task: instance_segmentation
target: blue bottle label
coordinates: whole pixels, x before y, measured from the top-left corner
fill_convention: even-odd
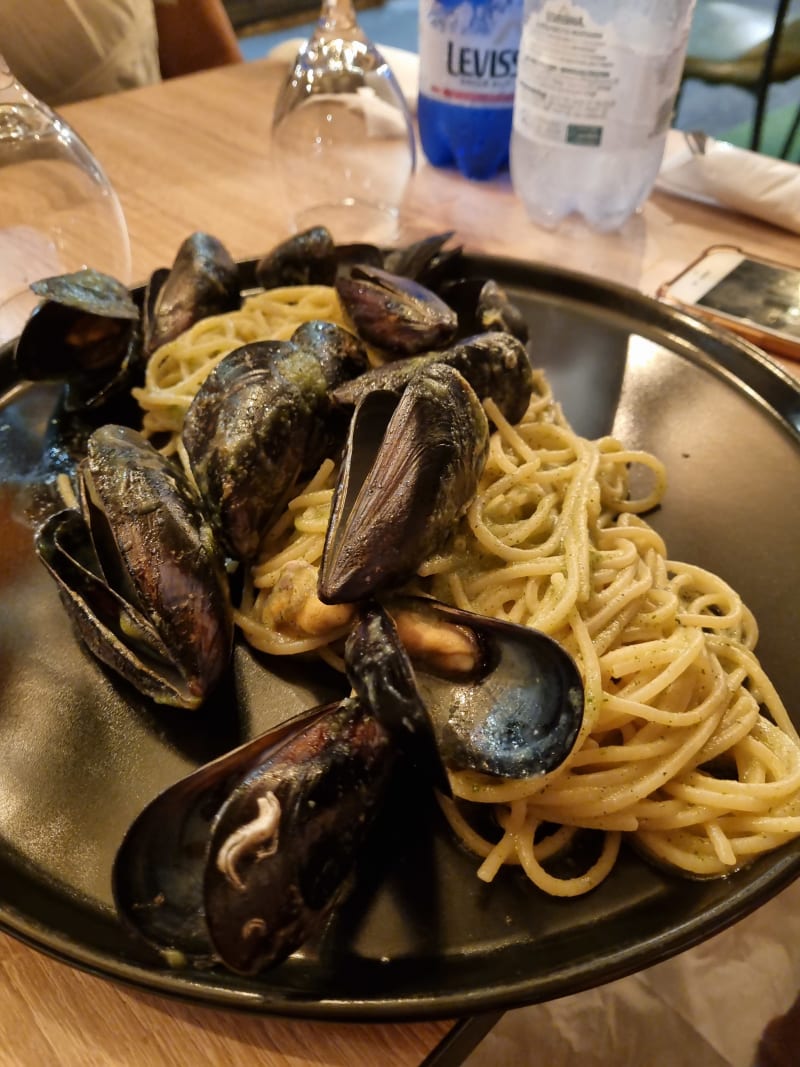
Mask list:
[[[494,107],[511,107],[513,103],[522,12],[522,0],[420,0],[420,93],[434,100],[473,108]]]

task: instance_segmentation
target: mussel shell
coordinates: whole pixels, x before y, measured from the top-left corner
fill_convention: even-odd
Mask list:
[[[488,331],[497,331],[510,334],[525,344],[529,338],[529,328],[521,310],[513,304],[505,290],[494,279],[476,278],[465,278],[446,282],[441,286],[440,294],[458,314],[460,332],[467,335]]]
[[[367,350],[359,338],[341,326],[324,320],[312,320],[300,325],[292,334],[291,342],[294,346],[311,354],[319,364],[329,391],[343,383],[364,373],[369,365]]]
[[[19,337],[14,354],[15,367],[20,378],[30,381],[66,382],[65,407],[72,412],[98,408],[111,397],[134,384],[143,362],[139,324],[140,313],[126,286],[113,277],[86,268],[74,273],[47,278],[33,283],[31,287],[43,300],[31,313]]]
[[[571,752],[583,721],[584,693],[582,679],[574,661],[556,641],[537,630],[481,616],[420,597],[394,597],[384,605],[396,621],[401,612],[408,612],[429,624],[460,628],[473,635],[478,649],[474,670],[456,673],[412,654],[413,674],[420,697],[432,719],[439,756],[451,770],[472,770],[495,776],[519,779],[544,774],[557,768]]]
[[[523,779],[547,773],[560,765],[573,749],[583,718],[583,683],[574,661],[555,641],[540,632],[449,607],[429,598],[393,595],[380,604],[364,605],[346,646],[347,673],[354,690],[406,750],[422,774],[443,792],[450,793],[447,771],[476,771],[499,778]],[[405,646],[412,628],[421,636]]]
[[[148,315],[145,350],[148,355],[160,346],[172,340],[202,318],[235,310],[240,306],[239,269],[226,248],[215,236],[196,231],[181,244],[171,268],[162,285],[148,297]]]
[[[198,706],[221,678],[230,660],[233,626],[228,584],[219,550],[195,492],[188,480],[138,433],[125,427],[109,425],[98,428],[88,439],[87,453],[78,470],[84,516],[68,511],[52,518],[37,532],[36,549],[56,579],[71,615],[76,620],[92,652],[156,701],[190,708]]]
[[[336,271],[336,245],[330,232],[323,226],[314,226],[286,239],[275,246],[257,262],[255,269],[256,281],[266,289],[285,286],[318,284],[332,285]]]
[[[116,855],[112,871],[112,888],[116,909],[128,928],[155,948],[180,953],[189,963],[211,962],[214,956],[205,920],[203,875],[211,844],[211,828],[217,813],[244,777],[294,731],[338,705],[317,707],[219,757],[167,788],[143,809],[126,833]]]
[[[476,394],[462,376],[450,366],[435,364],[416,373],[399,400],[384,392],[368,393],[354,412],[336,486],[325,541],[319,579],[319,597],[326,603],[361,601],[382,590],[398,586],[411,577],[428,556],[441,549],[473,499],[488,451],[488,422]]]
[[[390,356],[414,354],[446,344],[455,334],[458,323],[457,314],[433,292],[415,281],[378,268],[355,265],[339,271],[335,284],[341,301],[355,325],[360,336],[383,350]]]
[[[438,291],[438,285],[451,274],[463,257],[462,247],[444,250],[444,246],[454,235],[454,230],[429,236],[405,246],[388,251],[385,255],[382,265],[384,269],[394,274],[412,278],[433,291]]]
[[[396,756],[389,734],[358,700],[349,698],[280,747],[243,780],[215,818],[205,878],[205,916],[214,951],[230,969],[247,975],[278,964],[319,930],[335,904],[384,799]],[[278,824],[269,842],[244,847],[227,860],[226,847],[259,818],[259,800],[278,804]]]
[[[417,371],[434,363],[446,363],[459,371],[472,387],[481,400],[492,398],[507,421],[515,424],[522,418],[529,404],[534,384],[533,370],[525,347],[519,340],[507,333],[487,332],[466,338],[458,344],[445,349],[391,362],[371,369],[336,388],[331,395],[337,404],[353,406],[370,391],[385,390],[399,396]]]
[[[327,418],[330,410],[329,387],[342,381],[344,375],[363,368],[365,356],[358,340],[334,324],[306,324],[290,342],[256,342],[240,347],[225,357],[207,378],[191,403],[183,424],[183,440],[195,478],[219,536],[232,556],[245,561],[255,557],[261,540],[288,497],[302,471],[317,465],[326,450],[340,447],[331,439],[338,425]],[[339,432],[344,436],[345,425],[338,423]]]
[[[424,705],[414,680],[413,670],[390,616],[378,603],[371,602],[360,607],[357,618],[346,641],[344,658],[348,679],[355,693],[385,727],[410,760],[419,781],[429,783],[446,795],[451,795],[449,779],[436,743],[432,719]]]

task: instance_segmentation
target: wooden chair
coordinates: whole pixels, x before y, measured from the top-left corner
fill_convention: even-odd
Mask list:
[[[754,95],[755,107],[749,148],[756,151],[760,150],[770,85],[789,81],[800,74],[800,18],[787,20],[792,0],[777,0],[774,16],[745,0],[698,0],[683,74],[682,85],[689,79],[697,79],[709,84],[739,86]],[[780,155],[785,158],[788,154],[800,124],[800,103]]]

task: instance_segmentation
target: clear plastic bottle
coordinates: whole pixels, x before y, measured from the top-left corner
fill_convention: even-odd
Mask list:
[[[532,220],[548,228],[573,213],[581,214],[591,226],[603,232],[618,229],[646,200],[658,174],[679,85],[695,0],[525,0],[514,108],[510,163],[512,184]]]
[[[486,179],[507,166],[522,14],[523,0],[419,0],[419,40],[420,62],[418,117],[421,144],[428,160],[436,166],[455,166],[468,178]]]

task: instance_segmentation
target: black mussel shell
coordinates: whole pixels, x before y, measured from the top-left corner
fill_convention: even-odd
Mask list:
[[[319,597],[327,603],[360,601],[406,581],[430,555],[441,549],[474,497],[488,451],[488,422],[475,392],[455,369],[436,363],[414,376],[399,400],[389,393],[373,392],[364,397],[353,414],[334,495],[319,577]]]
[[[155,701],[188,708],[197,708],[222,677],[229,663],[233,636],[232,612],[223,559],[190,482],[134,430],[109,424],[96,430],[88,439],[87,454],[78,469],[83,514],[71,509],[54,515],[36,532],[36,551],[57,582],[67,610],[93,654]]]
[[[433,292],[415,281],[378,268],[355,265],[339,271],[335,283],[340,299],[362,338],[384,350],[390,356],[411,355],[446,344],[455,334],[458,323],[457,314]]]
[[[159,288],[155,279],[151,279],[151,291],[147,300],[147,331],[144,342],[147,354],[176,337],[203,318],[237,309],[241,302],[238,267],[223,244],[214,236],[196,231],[182,243],[170,270]]]
[[[346,641],[344,658],[348,679],[355,693],[389,732],[410,760],[420,781],[429,783],[446,795],[451,795],[449,780],[436,743],[432,719],[423,703],[415,683],[411,663],[401,643],[389,614],[374,601],[360,606],[357,618]]]
[[[205,917],[214,950],[225,965],[247,975],[277,964],[317,932],[335,905],[385,796],[396,757],[389,734],[357,699],[349,698],[290,739],[246,777],[223,806],[215,819],[205,877]]]
[[[132,386],[143,365],[139,320],[140,312],[127,287],[113,277],[86,268],[74,273],[47,278],[33,283],[31,287],[43,300],[31,313],[18,339],[14,356],[16,372],[21,379],[32,381],[66,382],[65,407],[72,412],[97,408],[119,392]]]
[[[510,334],[525,344],[529,339],[529,328],[521,311],[510,299],[506,291],[494,279],[474,278],[465,278],[444,283],[439,290],[441,296],[458,314],[460,332],[465,335],[477,334],[486,331],[498,331]]]
[[[454,230],[427,237],[401,248],[393,249],[386,253],[382,265],[386,271],[413,279],[430,289],[438,292],[438,287],[445,278],[452,277],[452,272],[464,256],[461,246],[445,250],[444,246],[454,235]]]
[[[167,788],[145,807],[130,826],[117,853],[112,870],[112,890],[117,911],[129,929],[157,949],[179,954],[177,962],[212,963],[213,953],[206,924],[203,897],[203,875],[211,844],[211,828],[218,811],[246,775],[294,731],[338,705],[330,705],[313,709],[219,757]]]
[[[332,285],[336,271],[336,245],[330,232],[323,226],[315,226],[288,238],[277,245],[258,261],[255,268],[256,281],[266,289],[286,286],[305,285]]]
[[[393,687],[405,674],[413,677],[414,691],[402,690],[407,704],[412,707],[416,698],[428,713],[439,759],[452,771],[472,770],[499,777],[519,779],[546,773],[560,765],[573,749],[583,718],[583,683],[574,661],[556,641],[538,631],[456,609],[427,598],[395,596],[387,600],[382,609],[390,615],[395,626],[379,629],[373,624],[372,661],[367,663],[373,674],[370,688],[380,693],[380,675],[373,663],[390,664],[386,682]],[[354,656],[347,667],[354,676],[362,675],[361,660]],[[393,660],[408,656],[409,669],[400,673]],[[374,651],[383,641],[382,658]]]
[[[490,398],[496,402],[500,411],[509,422],[516,424],[526,412],[533,391],[534,379],[532,367],[525,346],[510,334],[490,332],[476,335],[448,348],[391,362],[371,369],[336,388],[332,394],[333,401],[344,406],[355,406],[369,391],[384,390],[399,396],[417,371],[434,363],[446,363],[460,372],[482,400]]]
[[[190,405],[184,420],[182,435],[193,473],[215,528],[227,551],[236,559],[249,560],[256,556],[262,537],[288,497],[303,466],[307,443],[315,422],[327,401],[327,388],[320,366],[312,356],[296,350],[289,342],[253,342],[227,355],[206,379]]]
[[[366,357],[360,342],[349,332],[331,323],[310,323],[300,328],[289,342],[256,342],[243,346],[226,356],[206,379],[191,404],[184,421],[183,439],[195,478],[219,537],[234,559],[249,560],[255,557],[263,536],[289,496],[301,472],[318,465],[325,452],[341,447],[333,438],[337,429],[342,438],[346,430],[345,424],[328,418],[331,406],[328,390],[363,367]]]
[[[368,369],[369,363],[366,349],[362,342],[351,332],[336,324],[322,320],[312,320],[301,325],[295,330],[291,338],[292,344],[312,354],[319,364],[329,389],[333,389],[345,382],[362,374]]]

